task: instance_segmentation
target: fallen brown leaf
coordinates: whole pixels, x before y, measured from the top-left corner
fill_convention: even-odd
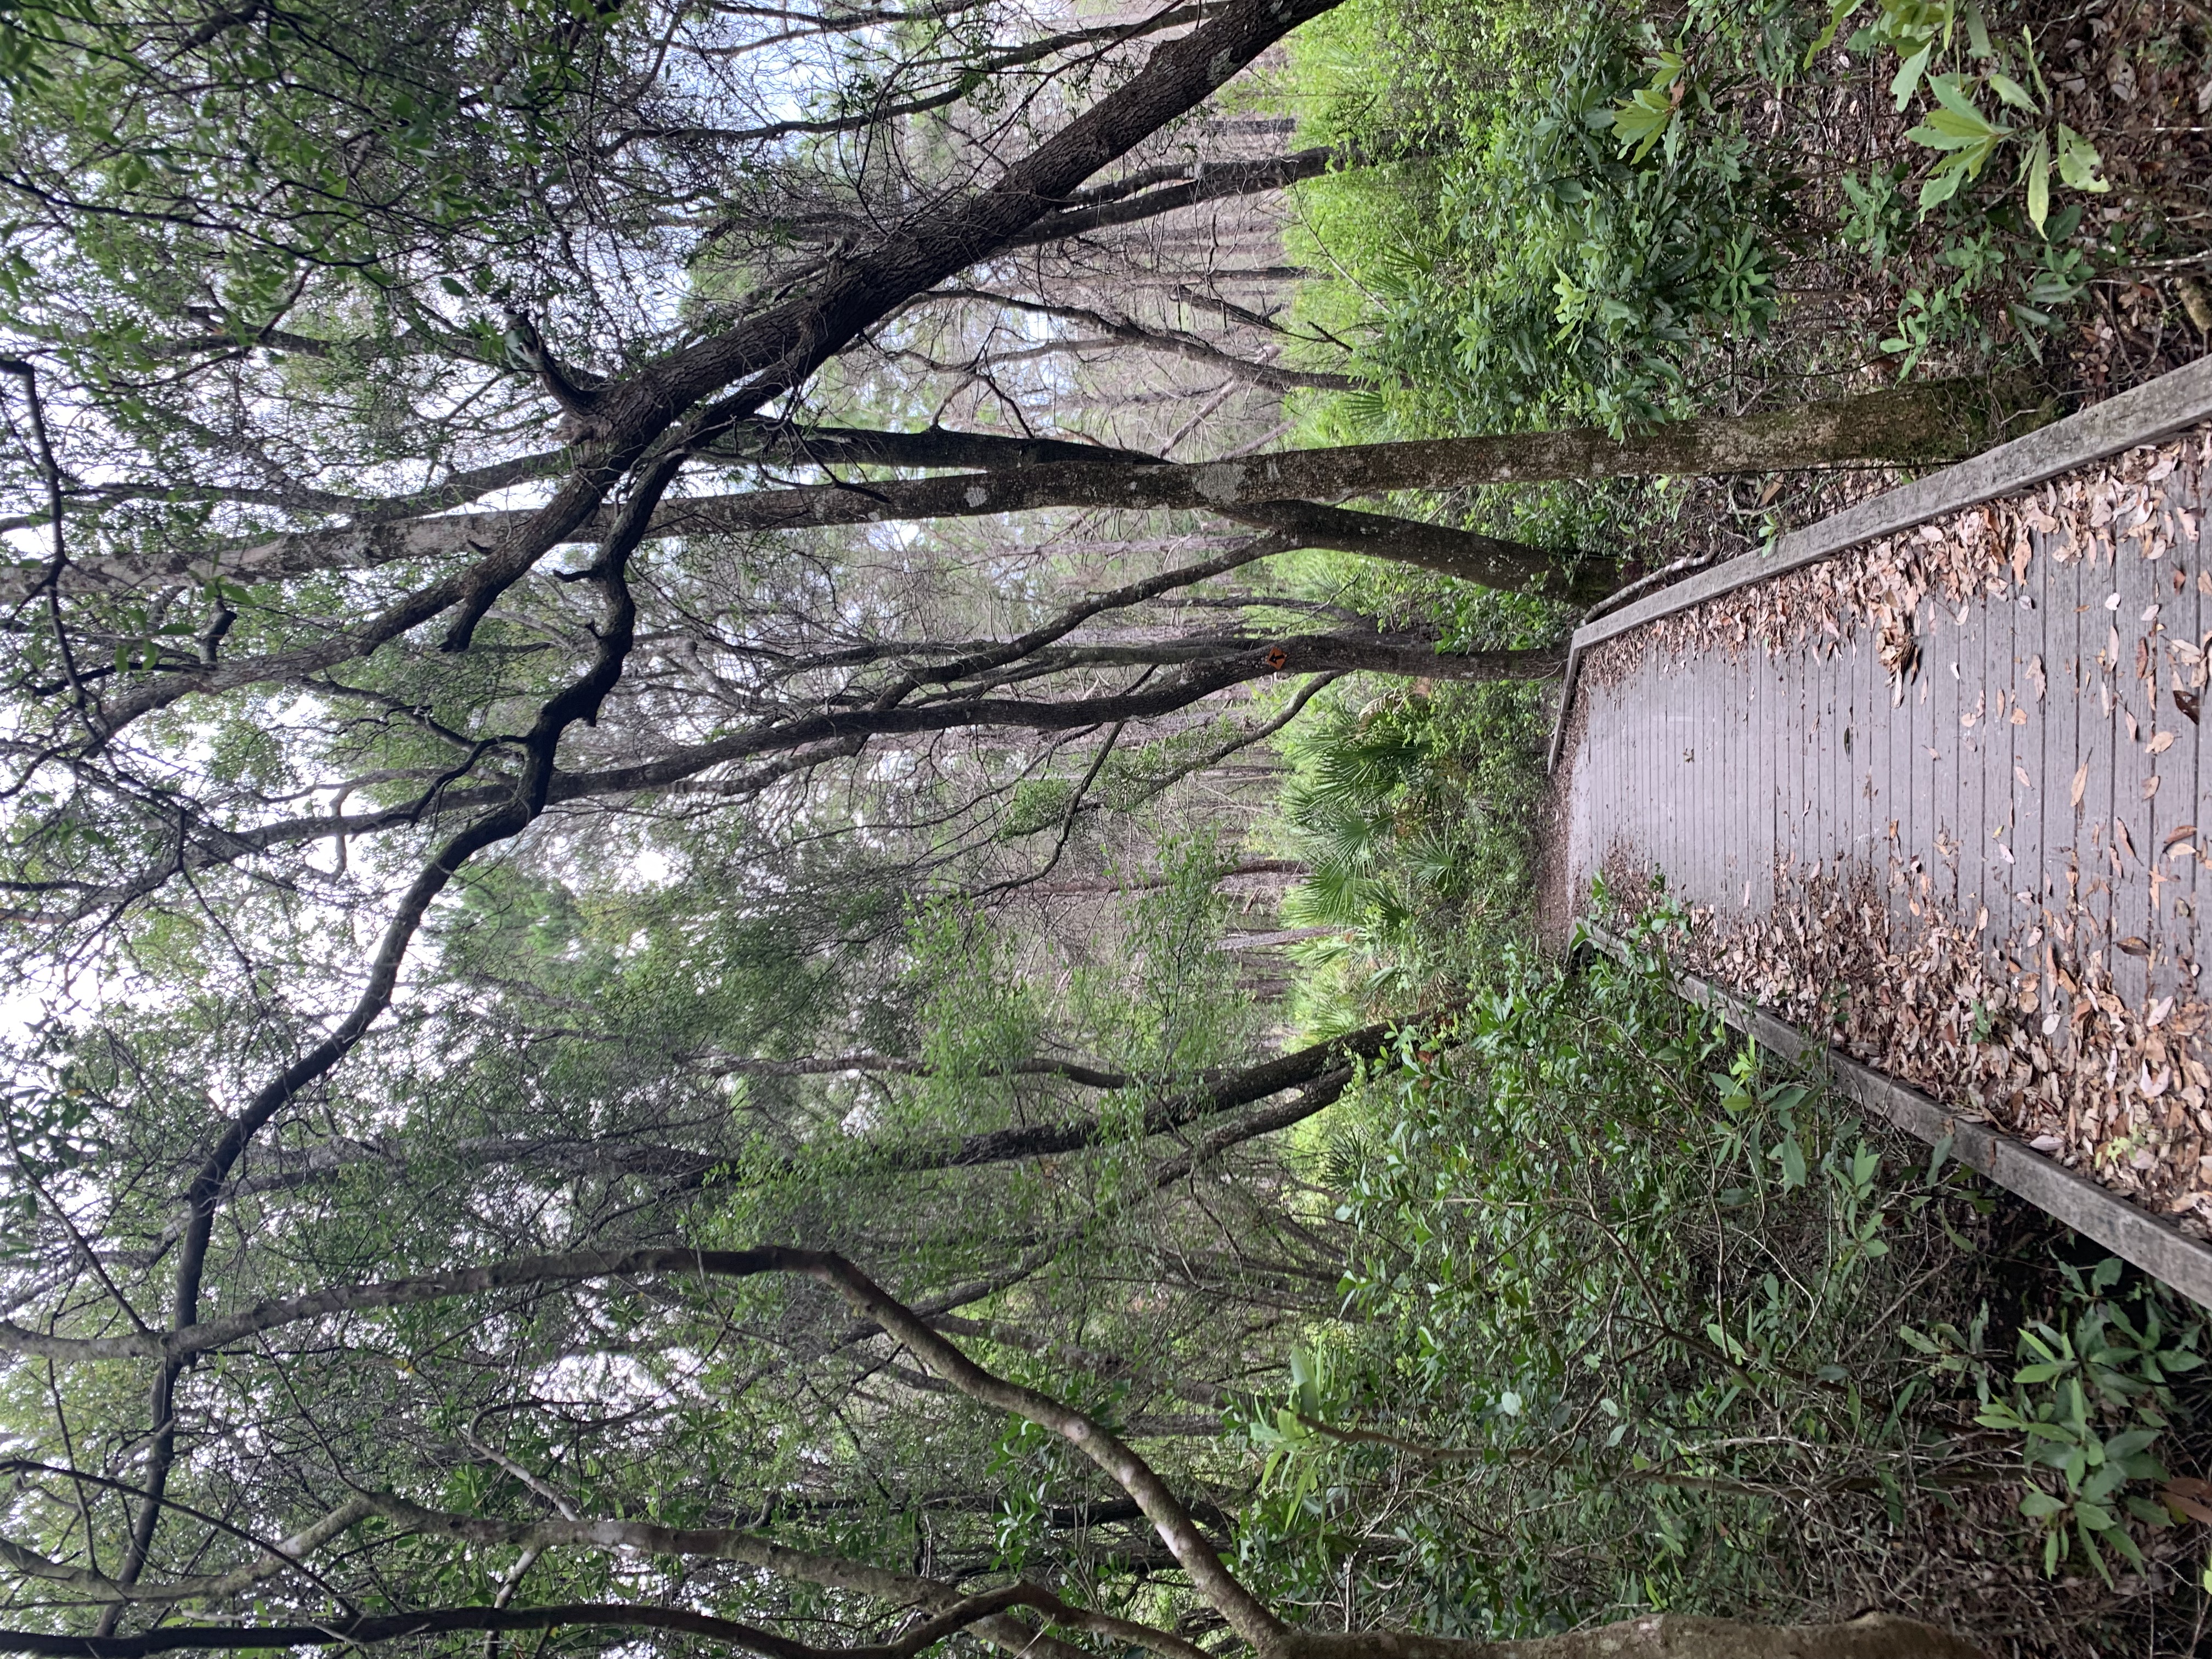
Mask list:
[[[2193,1498],[2182,1495],[2177,1489],[2178,1483],[2161,1489],[2159,1498],[2178,1516],[2197,1521],[2202,1523],[2212,1524],[2212,1509]]]

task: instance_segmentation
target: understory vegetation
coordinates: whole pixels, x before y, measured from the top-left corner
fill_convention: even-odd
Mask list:
[[[1469,1636],[1523,1637],[1650,1608],[1804,1620],[1871,1607],[1910,1607],[1940,1583],[1956,1622],[1998,1652],[2189,1651],[2212,1595],[2200,1524],[2212,1516],[2212,1422],[2202,1368],[2212,1336],[2201,1311],[1930,1150],[1877,1124],[1678,999],[1662,973],[1664,912],[1625,965],[1583,944],[1567,960],[1533,945],[1548,704],[1511,688],[1346,690],[1287,738],[1279,836],[1310,868],[1283,906],[1285,921],[1327,931],[1297,944],[1293,1014],[1313,1036],[1419,1009],[1395,1047],[1299,1146],[1315,1204],[1357,1232],[1338,1311],[1287,1358],[1289,1389],[1231,1420],[1261,1476],[1239,1535],[1240,1559],[1321,1620],[1389,1615]]]
[[[2106,392],[2190,359],[2212,327],[2202,260],[2212,233],[2203,188],[2208,24],[2187,5],[1976,3],[1972,0],[1711,0],[1650,9],[1595,0],[1536,6],[1352,0],[1299,38],[1281,89],[1309,138],[1397,159],[1304,185],[1291,242],[1310,270],[1291,325],[1313,351],[1348,349],[1373,385],[1358,392],[1299,394],[1314,441],[1595,424],[1618,433],[1680,415],[1787,406],[1907,378],[2018,375],[2062,397]],[[1658,483],[1472,493],[1438,505],[1567,550],[1640,540],[1693,556],[1743,550],[1832,501],[1833,485],[1780,480],[1745,492]]]
[[[1258,1499],[1243,1513],[1239,1560],[1321,1620],[1392,1615],[1459,1634],[1525,1637],[1639,1610],[1698,1609],[1784,1620],[1921,1605],[1940,1593],[1947,1620],[1996,1652],[2189,1651],[2212,1583],[2199,1532],[2212,1435],[2203,1387],[2212,1332],[2200,1311],[1927,1148],[1863,1119],[1814,1077],[1781,1067],[1671,992],[1653,940],[1621,964],[1586,947],[1565,964],[1512,946],[1485,963],[1460,1012],[1416,1025],[1301,1146],[1316,1204],[1356,1231],[1339,1314],[1286,1358],[1288,1387],[1231,1421],[1261,1471]]]
[[[1647,942],[1624,965],[1582,945],[1566,962],[1534,948],[1551,700],[1526,688],[1351,682],[1334,686],[1278,744],[1288,766],[1269,844],[1309,866],[1282,911],[1299,928],[1292,1018],[1314,1034],[1429,1010],[1300,1146],[1315,1203],[1357,1231],[1339,1314],[1287,1358],[1289,1388],[1234,1422],[1262,1474],[1238,1559],[1320,1622],[1389,1616],[1453,1633],[1524,1636],[1650,1607],[1800,1618],[1941,1602],[1990,1652],[2196,1652],[2212,1595],[2203,1312],[1783,1066],[1672,996]],[[1291,244],[1310,271],[1289,325],[1315,355],[1349,347],[1372,389],[1298,394],[1312,442],[1593,423],[1620,432],[1694,412],[1785,404],[1909,377],[2024,375],[2057,398],[2098,395],[2194,356],[2212,323],[2198,279],[2212,200],[2160,159],[2140,100],[2166,80],[2167,120],[2194,121],[2212,25],[2186,9],[1920,3],[1474,6],[1353,0],[1300,37],[1280,82],[1307,137],[1397,157],[1304,185]],[[1651,565],[1741,550],[1834,502],[1836,487],[1775,479],[1762,488],[1661,481],[1438,494],[1436,514],[1571,551],[1641,541]],[[1564,639],[1567,612],[1346,562],[1306,572],[1310,591],[1437,626],[1456,647]]]

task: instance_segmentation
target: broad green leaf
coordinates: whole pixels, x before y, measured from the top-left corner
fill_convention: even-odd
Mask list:
[[[1929,1182],[1933,1182],[1952,1154],[1954,1143],[1953,1134],[1947,1131],[1933,1146],[1925,1179]]]
[[[1980,6],[1969,0],[1963,12],[1967,28],[1969,53],[1978,60],[1988,60],[1996,57]]]
[[[1633,147],[1633,160],[1640,161],[1665,135],[1678,112],[1673,102],[1664,94],[1643,88],[1613,108],[1613,131],[1620,137],[1621,154],[1627,155]]]
[[[1988,126],[1972,97],[1970,79],[1955,73],[1929,76],[1929,88],[1945,110],[1972,124],[1978,130],[1987,130]]]
[[[1987,143],[1987,131],[1972,130],[1961,131],[1955,119],[1943,120],[1948,112],[1939,111],[1926,122],[1908,130],[1905,136],[1910,141],[1927,148],[1948,152],[1962,150]]]
[[[1909,102],[1933,51],[1932,40],[1904,62],[1890,85],[1896,110],[1901,112]]]
[[[1803,67],[1809,67],[1817,55],[1834,40],[1842,25],[1858,11],[1864,0],[1832,0],[1827,21],[1809,46],[1803,60]]]
[[[2129,1479],[2126,1469],[2118,1463],[2108,1462],[2083,1481],[2080,1496],[2083,1501],[2101,1504],[2119,1489]]]
[[[2096,170],[2102,166],[2102,158],[2097,149],[2069,126],[2062,123],[2058,126],[2057,167],[2062,179],[2068,186],[2090,193],[2103,193],[2110,190],[2109,182],[2097,177]]]
[[[1918,205],[1923,215],[1955,194],[1966,180],[1966,170],[1963,165],[1948,162],[1924,183],[1919,194]]]
[[[2163,1528],[2176,1524],[2176,1517],[2162,1505],[2138,1496],[2130,1496],[2125,1500],[2125,1505],[2131,1515],[2154,1528]]]
[[[1794,1190],[1803,1186],[1807,1181],[1808,1168],[1804,1152],[1795,1135],[1785,1137],[1774,1154],[1781,1164],[1785,1190]]]
[[[2032,34],[2024,26],[2021,31],[2027,65],[2043,102],[2048,103],[2051,98],[2050,89],[2043,76]]]
[[[2034,138],[2023,164],[2026,184],[2026,205],[2028,216],[2039,234],[2047,235],[2046,224],[2049,212],[2051,161],[2047,135],[2039,131]]]

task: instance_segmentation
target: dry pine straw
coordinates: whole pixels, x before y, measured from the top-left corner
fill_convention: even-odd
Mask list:
[[[2179,990],[2135,1006],[2116,992],[2110,951],[2146,952],[2141,939],[2116,940],[2085,902],[2081,873],[2069,854],[2066,889],[2015,924],[1948,902],[1920,856],[1894,845],[1885,863],[1800,866],[1778,848],[1775,908],[1741,921],[1694,907],[1675,959],[1805,1028],[1826,1030],[1846,1052],[2170,1216],[2195,1236],[2212,1238],[2212,1020],[2193,962],[2195,915],[2179,941],[2156,947]],[[1863,629],[1875,631],[1897,702],[1918,675],[1917,616],[1931,597],[1956,611],[1973,601],[2004,599],[2040,556],[2063,562],[2167,558],[2176,529],[2186,549],[2199,547],[2197,523],[2166,500],[2203,500],[2185,486],[2212,477],[2212,431],[2200,430],[2012,498],[1980,507],[1669,617],[1593,653],[1591,690],[1623,681],[1648,649],[1670,666],[1702,656],[1832,650]],[[2192,721],[2207,683],[2205,641],[2168,635],[2160,623],[2135,653],[2100,652],[2100,670],[2159,684]],[[1630,848],[1608,859],[1608,878],[1632,910],[1649,908],[1655,894]],[[2142,851],[2149,860],[2212,857],[2212,817],[2202,835]],[[2039,657],[2027,676],[2039,701],[2046,681]],[[1957,843],[1937,841],[1954,877]],[[2197,587],[2212,594],[2212,571],[2197,569]],[[2119,869],[2117,848],[2093,854]]]

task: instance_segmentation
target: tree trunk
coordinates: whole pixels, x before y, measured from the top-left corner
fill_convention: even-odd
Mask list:
[[[1983,448],[2020,401],[2012,387],[1980,382],[1948,382],[1887,390],[1792,410],[1737,417],[1698,417],[1620,441],[1594,428],[1299,450],[1245,459],[1184,465],[1133,461],[1127,453],[1101,449],[1092,455],[1026,463],[1015,453],[1035,441],[985,439],[994,471],[923,479],[829,484],[668,501],[650,528],[654,536],[752,532],[994,514],[1064,507],[1200,510],[1297,534],[1307,544],[1417,564],[1489,586],[1516,587],[1556,580],[1552,554],[1444,526],[1315,506],[1316,501],[1403,490],[1629,477],[1686,477],[1875,464],[1917,465],[1956,459]],[[543,509],[464,514],[277,538],[226,557],[228,571],[247,576],[447,555],[497,542]],[[901,465],[945,465],[967,434],[823,434],[821,450]],[[568,539],[588,540],[600,532],[603,514],[580,522]],[[1577,597],[1610,580],[1604,568],[1572,585]],[[889,462],[913,437],[915,459]]]
[[[1105,203],[1098,200],[1104,191],[1042,219],[1006,244],[1011,247],[1025,247],[1136,222],[1203,202],[1273,190],[1367,159],[1362,152],[1348,148],[1319,147],[1267,159],[1193,165],[1189,180]]]
[[[1297,1630],[1288,1632],[1273,1659],[1984,1659],[1980,1650],[1952,1632],[1918,1621],[1876,1613],[1839,1624],[1775,1626],[1666,1613],[1621,1621],[1599,1628],[1520,1641],[1485,1643],[1380,1632],[1337,1635]]]

